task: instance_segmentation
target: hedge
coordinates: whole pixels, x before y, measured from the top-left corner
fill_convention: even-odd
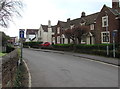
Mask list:
[[[82,44],[77,45],[69,44],[55,44],[55,46],[54,44],[52,49],[63,51],[73,51],[74,50],[76,52],[84,53],[97,55],[106,56],[106,50],[107,44],[96,44],[92,45]],[[109,55],[110,53],[109,57],[113,57],[113,44],[108,44],[109,48]],[[116,44],[116,57],[119,58],[120,53],[119,49],[120,51],[120,44]]]
[[[44,43],[42,42],[24,42],[23,45],[23,47],[28,48],[28,47],[35,48],[39,48],[40,44]]]
[[[8,53],[12,52],[15,48],[9,45],[7,45],[6,48],[6,53]]]

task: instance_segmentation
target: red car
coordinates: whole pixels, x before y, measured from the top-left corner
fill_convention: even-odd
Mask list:
[[[46,47],[50,46],[50,43],[48,42],[43,42],[45,43],[41,44],[42,47]]]

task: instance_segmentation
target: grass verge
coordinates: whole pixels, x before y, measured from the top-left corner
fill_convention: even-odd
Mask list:
[[[0,51],[0,57],[5,55],[5,53],[1,53]]]
[[[27,69],[23,61],[22,64],[18,64],[18,66],[16,71],[15,80],[14,78],[14,83],[13,87],[28,87],[29,82],[29,78]],[[18,54],[20,59],[20,55],[21,51],[22,50],[18,49]]]
[[[26,67],[24,63],[24,61],[22,64],[18,66],[16,73],[14,84],[13,88],[14,87],[28,87],[28,81],[29,83],[28,79],[29,77],[28,76],[28,72]]]

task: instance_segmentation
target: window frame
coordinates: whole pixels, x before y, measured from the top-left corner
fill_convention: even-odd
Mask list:
[[[108,16],[103,16],[102,19],[102,27],[108,27]],[[106,21],[106,26],[105,24]]]
[[[101,32],[101,42],[104,43],[110,43],[110,32],[108,31],[103,31],[105,32]],[[105,37],[104,34],[104,33],[108,33],[108,40],[109,41],[103,41],[105,40],[103,39],[107,40],[106,38],[103,37]]]
[[[90,25],[90,30],[95,30],[95,25],[93,24]]]

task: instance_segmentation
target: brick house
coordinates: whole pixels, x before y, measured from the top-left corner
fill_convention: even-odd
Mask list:
[[[86,37],[81,40],[81,43],[88,44],[94,44],[95,43],[94,38],[95,40],[94,36],[94,32],[95,34],[94,29],[95,29],[94,26],[95,19],[97,18],[98,14],[99,13],[95,13],[87,16],[86,17],[85,12],[82,12],[81,17],[76,19],[70,20],[70,18],[68,18],[66,22],[60,21],[58,21],[56,28],[55,36],[56,42],[57,43],[65,44],[72,43],[72,40],[68,38],[66,38],[66,37],[63,32],[63,31],[67,29],[71,29],[78,26],[88,26],[89,28],[89,29],[85,35],[84,33],[85,36],[83,37]],[[77,42],[78,44],[78,41]]]
[[[94,44],[109,43],[113,43],[113,32],[116,31],[115,40],[118,43],[120,43],[120,39],[117,38],[120,38],[120,13],[119,0],[113,1],[115,0],[112,0],[112,8],[108,7],[105,4],[102,8],[101,11],[90,15],[87,15],[86,17],[85,12],[82,12],[81,17],[76,19],[70,20],[70,17],[69,20],[68,18],[66,22],[62,21],[58,21],[57,26],[56,24],[56,29],[55,33],[53,37],[55,39],[55,43],[57,44],[61,43],[62,44],[72,43],[72,41],[70,39],[66,38],[63,32],[63,31],[67,29],[71,29],[77,26],[88,26],[89,28],[89,29],[86,33],[81,41],[81,43],[88,44]]]
[[[117,30],[115,38],[116,42],[120,43],[120,40],[117,38],[120,38],[120,17],[119,19],[120,13],[119,0],[115,0],[117,1],[115,3],[114,0],[112,0],[112,8],[108,7],[105,5],[104,5],[99,14],[96,20],[95,26],[96,30],[95,28],[95,35],[96,33],[95,38],[95,42],[96,44],[103,43],[113,43],[113,31],[116,30]]]
[[[65,28],[65,26],[66,22],[60,21],[58,21],[57,26],[56,24],[54,35],[52,37],[53,40],[55,40],[55,44],[61,44],[59,43],[63,44],[67,42],[64,41],[66,41],[65,37],[63,33],[63,31]]]

